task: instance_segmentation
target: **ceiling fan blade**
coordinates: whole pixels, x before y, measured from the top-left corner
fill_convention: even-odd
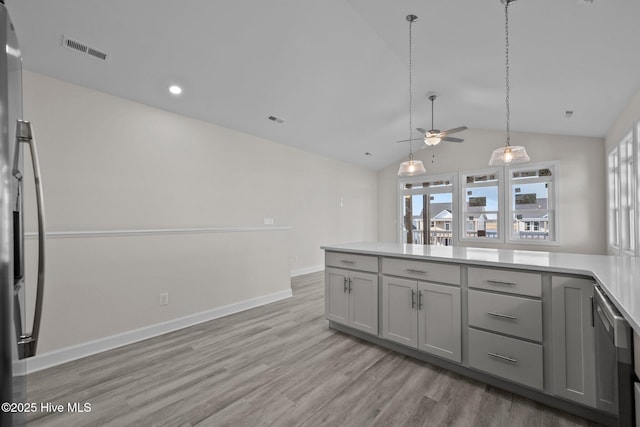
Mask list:
[[[418,130],[422,135],[423,133],[423,135],[427,133],[427,131],[425,129],[421,128],[416,128],[416,130]]]
[[[462,127],[459,127],[443,131],[444,132],[441,132],[443,136],[445,136],[449,134],[455,133],[469,129],[465,126],[460,126]]]
[[[412,141],[423,141],[423,138],[414,138],[412,139],[408,139],[397,141],[395,142],[400,143]]]
[[[464,141],[464,139],[452,137],[448,137],[444,136],[446,137],[442,137],[442,141],[453,142],[455,142],[460,143]]]

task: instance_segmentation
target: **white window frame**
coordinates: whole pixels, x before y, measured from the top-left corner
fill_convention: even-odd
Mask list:
[[[454,172],[449,174],[423,175],[398,178],[397,196],[397,242],[402,243],[404,239],[403,233],[404,219],[403,215],[404,201],[404,196],[408,195],[425,194],[424,188],[419,188],[405,189],[405,184],[422,184],[423,182],[442,181],[450,181],[452,186],[442,187],[430,187],[428,193],[432,194],[441,193],[452,193],[452,207],[453,213],[452,226],[452,245],[458,245],[458,230],[456,218],[458,210],[458,187],[457,176]],[[446,190],[451,189],[451,191]]]
[[[638,256],[640,240],[640,221],[638,217],[638,209],[640,205],[640,192],[639,185],[640,168],[638,164],[640,145],[640,121],[636,121],[630,130],[607,155],[607,240],[608,252],[612,254]]]
[[[516,245],[561,246],[559,221],[560,217],[559,206],[560,183],[559,176],[560,161],[547,161],[549,162],[527,163],[505,167],[506,180],[505,191],[505,211],[504,228],[503,232],[505,236],[506,243]],[[522,239],[513,237],[511,228],[514,211],[511,201],[513,196],[512,191],[514,182],[513,175],[514,172],[531,170],[532,169],[550,169],[552,173],[551,177],[538,177],[516,182],[552,182],[552,189],[548,192],[547,209],[552,216],[549,220],[550,225],[549,239]],[[532,221],[531,228],[534,229],[534,221]]]
[[[619,161],[618,144],[608,153],[607,160],[607,228],[608,252],[612,254],[618,254],[620,250],[620,221],[619,178]]]
[[[505,214],[504,209],[504,168],[499,167],[497,168],[482,169],[467,171],[463,171],[459,172],[459,190],[458,229],[464,231],[464,233],[458,233],[458,242],[504,243],[504,218]],[[466,197],[468,189],[473,188],[477,188],[487,186],[480,183],[467,184],[467,177],[471,176],[486,175],[494,174],[497,176],[498,198],[497,222],[496,226],[497,238],[471,236],[471,237],[466,236],[466,229],[465,225],[467,216],[466,213]]]
[[[622,253],[626,255],[636,255],[636,220],[635,215],[637,203],[636,198],[636,182],[637,176],[636,165],[637,147],[636,138],[633,131],[624,137],[618,146],[620,183],[619,188],[620,193],[619,198],[620,204],[619,209],[620,219],[619,223],[620,237],[619,242]]]

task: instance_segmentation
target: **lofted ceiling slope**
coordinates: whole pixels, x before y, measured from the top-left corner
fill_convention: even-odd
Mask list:
[[[504,129],[504,9],[499,0],[184,0],[89,1],[85,0],[6,0],[19,36],[25,68],[69,82],[377,170],[406,157],[408,146],[394,142],[408,137],[408,26],[405,16],[412,12],[420,18],[414,26],[414,127],[430,128],[430,108],[426,93],[437,91],[435,126],[442,129],[465,125],[471,128]],[[511,96],[512,130],[519,131],[603,137],[640,85],[640,24],[640,2],[634,0],[520,0],[510,8],[511,44]],[[65,35],[108,53],[108,60],[104,62],[61,47]],[[185,90],[178,98],[170,95],[167,89],[174,82]],[[267,119],[271,114],[285,120],[280,124]],[[572,119],[565,118],[565,110],[575,110]]]

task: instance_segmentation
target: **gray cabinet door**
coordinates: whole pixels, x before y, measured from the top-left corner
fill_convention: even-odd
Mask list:
[[[460,288],[435,284],[418,282],[418,349],[456,362],[461,362],[461,313]]]
[[[416,281],[384,276],[382,283],[382,334],[383,338],[412,347],[417,347],[417,290]]]
[[[557,395],[593,407],[596,401],[595,372],[595,344],[594,331],[592,320],[592,301],[594,284],[592,280],[569,277],[553,276],[552,281],[552,314],[553,336],[553,392]]]
[[[378,334],[378,276],[374,274],[355,272],[350,272],[349,277],[349,325],[357,329],[376,335]]]
[[[348,325],[348,295],[347,291],[348,279],[348,271],[332,268],[326,268],[325,273],[325,319]]]

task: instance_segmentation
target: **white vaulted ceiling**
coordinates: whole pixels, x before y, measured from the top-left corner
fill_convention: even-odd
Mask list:
[[[414,26],[414,127],[430,128],[430,107],[425,96],[430,90],[440,93],[436,103],[436,127],[443,129],[464,125],[474,128],[504,129],[504,8],[499,0],[115,0],[6,0],[20,39],[25,68],[66,81],[378,170],[407,156],[407,146],[394,141],[408,138],[408,24],[404,17],[411,12],[420,18]],[[603,137],[640,84],[640,2],[636,0],[520,0],[510,8],[511,44],[511,110],[512,130],[558,134]],[[62,38],[66,35],[106,52],[110,56],[105,63],[62,47]],[[184,86],[180,97],[170,96],[167,89],[172,82]],[[286,121],[279,125],[266,118],[272,114]],[[575,110],[574,118],[566,119],[564,111]]]

